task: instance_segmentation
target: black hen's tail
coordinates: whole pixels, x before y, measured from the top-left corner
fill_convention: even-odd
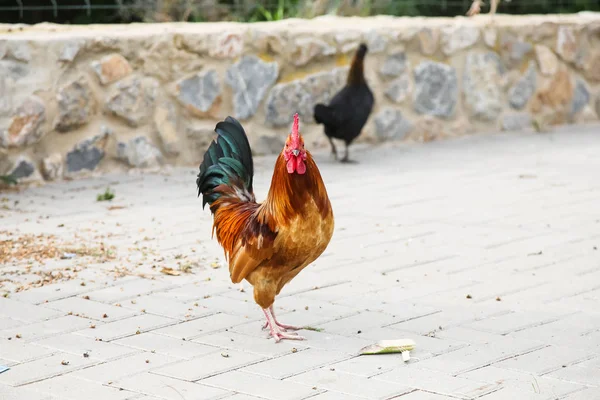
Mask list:
[[[253,186],[253,159],[248,139],[242,125],[234,118],[229,116],[223,121],[216,124],[215,131],[218,136],[209,146],[199,167],[200,171],[197,177],[198,196],[203,195],[203,209],[207,203],[210,205],[224,195],[224,190],[218,186],[224,185],[232,189],[227,191],[228,195],[236,197],[244,201],[254,201]]]

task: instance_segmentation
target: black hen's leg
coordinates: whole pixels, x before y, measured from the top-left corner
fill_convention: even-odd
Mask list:
[[[346,142],[345,152],[345,156],[340,161],[343,163],[357,163],[357,161],[351,160],[349,158],[349,144],[350,143]]]
[[[328,138],[330,142],[332,150],[332,154],[335,160],[338,160],[337,150],[332,138],[328,136]]]

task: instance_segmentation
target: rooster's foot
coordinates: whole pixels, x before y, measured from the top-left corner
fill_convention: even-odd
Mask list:
[[[274,338],[276,343],[277,343],[283,339],[292,340],[305,340],[305,338],[295,333],[275,332],[272,329],[270,336]]]
[[[344,158],[340,160],[341,163],[356,164],[358,163],[358,161],[349,159],[348,158]]]
[[[287,329],[294,330],[298,330],[303,328],[300,328],[288,325],[282,324],[276,321],[273,310],[272,306],[267,309],[262,309],[267,319],[267,321],[263,327],[263,329],[269,328],[270,332],[270,336],[274,338],[276,343],[283,339],[294,340],[304,340],[305,338],[301,336],[294,332],[287,332]]]

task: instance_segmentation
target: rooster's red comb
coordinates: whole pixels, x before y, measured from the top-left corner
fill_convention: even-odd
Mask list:
[[[294,119],[292,129],[292,138],[295,140],[299,140],[299,117],[298,113],[295,113],[294,115]]]

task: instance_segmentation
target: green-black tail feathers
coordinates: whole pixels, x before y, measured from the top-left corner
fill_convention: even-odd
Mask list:
[[[198,196],[203,195],[203,209],[207,203],[211,204],[223,195],[219,190],[214,189],[221,185],[225,185],[235,188],[237,196],[241,199],[250,201],[254,199],[253,190],[253,160],[250,145],[245,132],[239,121],[229,115],[225,120],[216,124],[215,131],[218,136],[209,146],[200,165],[196,182],[198,190]]]

